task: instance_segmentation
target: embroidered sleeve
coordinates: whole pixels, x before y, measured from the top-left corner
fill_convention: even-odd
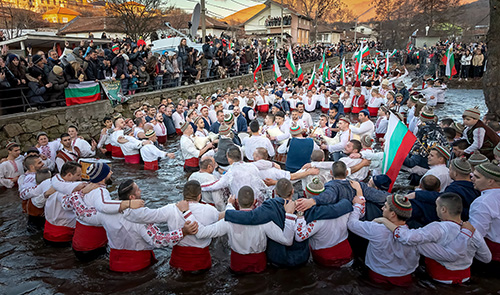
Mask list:
[[[300,242],[305,240],[311,237],[316,231],[315,229],[317,221],[313,221],[309,223],[305,223],[307,222],[302,218],[297,221],[296,225],[295,240]]]
[[[75,213],[78,218],[86,217],[90,217],[95,215],[97,214],[97,210],[93,207],[88,207],[83,200],[83,195],[80,190],[78,192],[71,193],[73,194],[63,196],[62,201],[62,205],[65,210],[74,210]]]
[[[180,229],[165,233],[161,232],[157,226],[153,224],[149,224],[144,226],[146,231],[145,233],[149,243],[156,248],[158,248],[176,245],[183,237],[182,229]]]

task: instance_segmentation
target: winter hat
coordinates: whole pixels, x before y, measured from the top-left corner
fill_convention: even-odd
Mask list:
[[[105,163],[101,162],[97,162],[97,163],[92,164],[87,168],[86,173],[88,175],[90,182],[94,183],[98,183],[104,179],[109,175],[110,171],[110,167]]]
[[[26,152],[27,154],[34,153],[40,154],[40,151],[35,147],[30,147]]]
[[[411,97],[410,95],[410,101],[414,103],[417,103],[419,99],[417,96],[412,95]]]
[[[219,135],[228,136],[230,134],[231,130],[229,125],[223,124],[222,124],[219,129]]]
[[[498,182],[500,182],[500,167],[494,164],[490,163],[485,163],[479,165],[475,167],[476,171],[477,171],[484,176],[489,179],[492,179]]]
[[[339,116],[339,120],[341,120],[347,123],[347,124],[351,124],[351,122],[349,118],[345,116],[341,116],[340,118]]]
[[[338,94],[334,92],[330,97],[330,100],[333,101],[337,100],[339,99],[339,95]]]
[[[127,127],[124,128],[123,133],[125,135],[127,135],[132,132],[133,129],[127,126]]]
[[[420,120],[423,122],[427,122],[432,121],[433,123],[436,119],[436,116],[433,111],[432,109],[428,108],[422,111],[420,115]]]
[[[368,110],[366,109],[362,109],[364,110],[359,111],[359,113],[363,113],[365,116],[370,117],[370,114]]]
[[[319,195],[321,193],[325,190],[324,185],[321,180],[317,177],[314,177],[306,186],[305,193],[308,198]]]
[[[8,150],[14,147],[18,146],[20,145],[16,142],[11,142],[13,141],[9,142],[6,144],[6,149]]]
[[[119,51],[120,48],[119,47],[117,44],[115,44],[112,46],[112,50],[115,54],[116,51]]]
[[[465,110],[462,117],[470,117],[474,119],[479,120],[480,118],[480,112],[478,106],[473,107],[475,108],[470,108]]]
[[[199,116],[195,117],[195,119],[193,121],[193,122],[196,126],[198,122],[199,121],[203,118],[200,116]]]
[[[387,202],[391,211],[395,212],[398,217],[406,218],[407,219],[411,217],[412,213],[412,207],[409,199],[405,196],[397,194],[395,194],[387,196]]]
[[[302,130],[302,129],[299,124],[293,124],[290,128],[290,132],[292,136],[294,136],[299,135],[303,133]]]
[[[388,191],[392,182],[392,180],[385,174],[380,174],[372,177],[373,182],[377,188],[384,191]]]
[[[397,89],[401,89],[405,87],[405,84],[404,83],[400,81],[401,82],[399,82],[395,85]]]
[[[203,105],[200,109],[200,113],[204,108],[208,109],[210,108],[206,105]]]
[[[234,119],[234,115],[232,113],[228,113],[224,115],[224,122],[229,125],[229,124],[233,123]]]
[[[364,146],[371,147],[374,141],[374,140],[370,135],[366,134],[364,135],[360,138],[361,145],[362,144]]]
[[[148,138],[150,138],[154,136],[155,135],[155,131],[153,130],[148,130],[147,132],[146,130],[145,136]]]
[[[33,64],[37,64],[39,62],[43,59],[42,56],[38,55],[34,55],[33,54],[32,59]]]
[[[180,126],[182,127],[180,128],[183,133],[184,133],[190,124],[189,122],[182,122],[184,123]]]
[[[475,151],[469,158],[468,160],[470,164],[474,167],[481,164],[489,163],[489,161],[487,157],[482,154],[479,151]]]
[[[494,148],[493,152],[495,156],[499,156],[500,158],[500,143]]]
[[[451,155],[448,149],[440,145],[436,145],[433,149],[437,150],[437,152],[443,156],[447,160],[449,160],[451,156]]]
[[[452,167],[456,170],[462,174],[466,175],[470,174],[472,170],[471,165],[465,158],[456,158],[451,161],[450,167]]]
[[[54,74],[59,75],[61,75],[63,71],[63,69],[59,66],[55,65],[53,68],[53,70]]]
[[[42,132],[37,133],[36,138],[38,140],[40,136],[44,136],[48,137],[48,134],[47,133],[42,131]]]
[[[463,134],[463,132],[465,128],[465,126],[464,125],[460,123],[455,122],[451,124],[451,128],[453,128],[457,133],[462,134]]]

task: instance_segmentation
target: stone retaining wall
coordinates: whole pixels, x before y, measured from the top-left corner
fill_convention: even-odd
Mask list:
[[[111,107],[110,103],[106,100],[80,105],[52,108],[30,113],[22,113],[0,116],[0,157],[5,157],[7,152],[4,148],[9,139],[19,142],[24,150],[36,144],[36,134],[41,131],[47,132],[51,141],[67,130],[67,126],[74,125],[78,127],[80,135],[87,139],[91,138],[98,139],[102,125],[102,121],[105,116],[111,116],[116,113],[120,113],[125,117],[132,117],[133,111],[140,107],[144,101],[157,106],[163,98],[171,98],[175,101],[179,98],[184,98],[200,93],[204,96],[212,95],[217,89],[235,88],[240,84],[250,88],[253,84],[253,75],[252,74],[214,81],[151,92],[136,94],[127,102],[114,108]],[[264,81],[269,81],[273,79],[273,74],[271,70],[263,71]],[[310,72],[315,63],[301,64],[304,73]],[[332,66],[340,63],[337,56],[328,60]],[[290,74],[286,68],[281,68],[284,79]],[[262,76],[259,72],[258,79],[262,81]]]

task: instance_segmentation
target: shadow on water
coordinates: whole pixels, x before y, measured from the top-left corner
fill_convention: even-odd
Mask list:
[[[145,270],[130,274],[113,273],[109,271],[107,257],[85,264],[77,262],[71,249],[57,249],[45,246],[41,233],[31,234],[26,231],[26,216],[22,215],[20,201],[16,190],[0,192],[0,294],[111,294],[116,293],[133,294],[212,294],[267,294],[271,293],[308,294],[398,294],[439,293],[443,295],[450,294],[476,294],[497,293],[500,288],[500,279],[475,276],[470,284],[460,287],[444,286],[430,281],[421,270],[416,272],[417,280],[412,287],[405,289],[375,286],[368,282],[365,268],[359,258],[352,268],[331,269],[318,266],[311,262],[305,266],[292,270],[269,268],[263,273],[243,276],[232,274],[229,270],[229,251],[226,238],[215,239],[211,246],[213,266],[209,271],[196,275],[184,274],[169,268],[170,249],[155,250],[158,261],[155,265]],[[161,168],[158,172],[144,171],[140,165],[132,166],[119,162],[113,162],[114,184],[110,189],[113,197],[116,197],[116,187],[123,179],[132,178],[140,185],[147,207],[156,208],[182,199],[182,187],[187,178],[182,169],[182,162],[177,139],[168,142],[168,151],[176,153],[176,159],[160,163]],[[460,119],[464,108],[479,105],[484,114],[485,107],[481,90],[449,90],[446,108],[440,107],[435,111],[440,118],[449,117]]]

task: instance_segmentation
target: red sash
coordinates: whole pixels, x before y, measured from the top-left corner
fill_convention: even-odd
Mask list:
[[[347,239],[332,247],[323,249],[313,250],[311,248],[311,253],[314,260],[317,263],[324,266],[339,267],[348,263],[353,259],[352,250],[349,243]]]
[[[351,112],[351,108],[344,108],[344,113],[346,114]]]
[[[466,281],[470,278],[470,267],[462,270],[449,270],[439,263],[432,259],[426,257],[425,259],[426,269],[429,274],[434,280],[444,282],[451,281],[452,284],[460,284]]]
[[[23,213],[27,213],[28,200],[22,200],[22,211]]]
[[[72,246],[74,250],[83,252],[90,251],[106,246],[108,241],[105,229],[101,227],[90,226],[84,225],[77,221],[74,233],[72,242]]]
[[[378,133],[374,134],[376,135],[377,142],[380,138],[384,138],[385,134],[386,133]]]
[[[164,136],[157,136],[157,139],[158,143],[162,144],[166,143],[167,139],[167,135],[162,135]]]
[[[124,155],[125,161],[125,163],[132,164],[139,164],[141,159],[140,154],[136,154],[132,155]]]
[[[176,128],[176,131],[177,135],[181,135],[179,136],[183,135],[183,133],[181,129],[180,128]]]
[[[112,152],[112,145],[110,144],[106,144],[105,147],[107,152]]]
[[[354,114],[358,114],[362,109],[363,111],[363,107],[357,107],[353,106],[352,109],[352,113]]]
[[[203,270],[211,268],[211,262],[212,264],[210,253],[208,247],[203,248],[191,247],[187,247],[175,245],[173,248],[171,255],[170,263],[171,267],[180,269],[184,271],[194,271]]]
[[[28,214],[28,215],[35,216],[44,216],[44,208],[39,208],[33,205],[32,201],[30,198],[27,202],[26,210]]]
[[[495,261],[500,262],[500,244],[492,241],[486,238],[485,237],[485,241],[487,245],[491,252],[492,256],[492,260]]]
[[[49,241],[54,242],[68,242],[72,241],[73,234],[75,229],[70,227],[62,226],[57,226],[52,224],[46,220],[44,228],[43,238]]]
[[[110,270],[117,272],[132,272],[140,270],[145,268],[157,262],[153,250],[144,250],[140,251],[117,249],[110,249],[109,259],[110,263]]]
[[[112,146],[112,158],[117,159],[123,159],[124,157],[123,153],[120,147],[118,146]]]
[[[232,250],[231,251],[231,258],[230,267],[233,271],[241,273],[258,273],[262,272],[266,269],[267,261],[266,254],[265,252],[249,254],[240,254]]]
[[[410,274],[404,276],[394,277],[387,277],[382,275],[375,272],[370,269],[369,272],[369,276],[372,281],[376,283],[383,284],[390,284],[401,287],[409,287],[413,282],[412,275]]]
[[[323,113],[328,113],[329,112],[329,108],[327,108],[321,107],[322,114]]]
[[[375,117],[377,116],[379,108],[371,107],[366,108],[368,109],[370,116]]]
[[[158,170],[159,168],[158,164],[158,160],[151,162],[144,162],[144,170]]]
[[[184,168],[188,167],[192,167],[196,168],[199,167],[199,158],[195,157],[188,159],[185,160]]]
[[[260,112],[264,113],[268,113],[269,109],[269,104],[263,104],[265,105],[261,105],[257,106],[257,111]]]

